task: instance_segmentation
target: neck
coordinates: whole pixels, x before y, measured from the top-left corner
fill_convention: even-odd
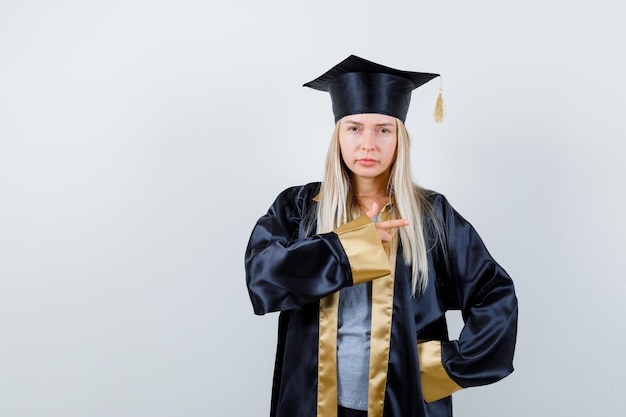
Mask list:
[[[387,190],[388,178],[377,177],[375,178],[363,178],[353,177],[352,182],[353,192],[355,196],[360,197],[376,197],[387,196]]]

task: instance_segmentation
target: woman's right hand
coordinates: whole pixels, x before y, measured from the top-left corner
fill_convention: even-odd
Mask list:
[[[382,242],[391,242],[392,238],[392,233],[393,229],[400,227],[404,227],[410,224],[407,219],[395,219],[379,222],[375,222],[376,230]],[[374,202],[369,211],[366,212],[366,214],[371,220],[375,217],[378,212],[378,204]]]

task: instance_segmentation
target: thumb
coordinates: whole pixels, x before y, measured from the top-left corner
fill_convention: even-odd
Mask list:
[[[376,215],[378,211],[378,205],[377,203],[373,203],[371,207],[366,213],[367,216],[371,219],[373,219]]]

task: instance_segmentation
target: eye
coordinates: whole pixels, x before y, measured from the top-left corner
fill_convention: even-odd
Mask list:
[[[384,134],[392,133],[390,129],[386,128],[382,128],[381,127],[380,132]]]
[[[348,131],[354,132],[358,131],[358,127],[356,126],[350,126],[349,128],[348,126]]]

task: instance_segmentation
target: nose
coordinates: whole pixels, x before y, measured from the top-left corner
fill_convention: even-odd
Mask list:
[[[361,145],[361,149],[366,151],[370,151],[375,149],[375,139],[376,141],[375,134],[372,132],[365,132],[362,136]]]

